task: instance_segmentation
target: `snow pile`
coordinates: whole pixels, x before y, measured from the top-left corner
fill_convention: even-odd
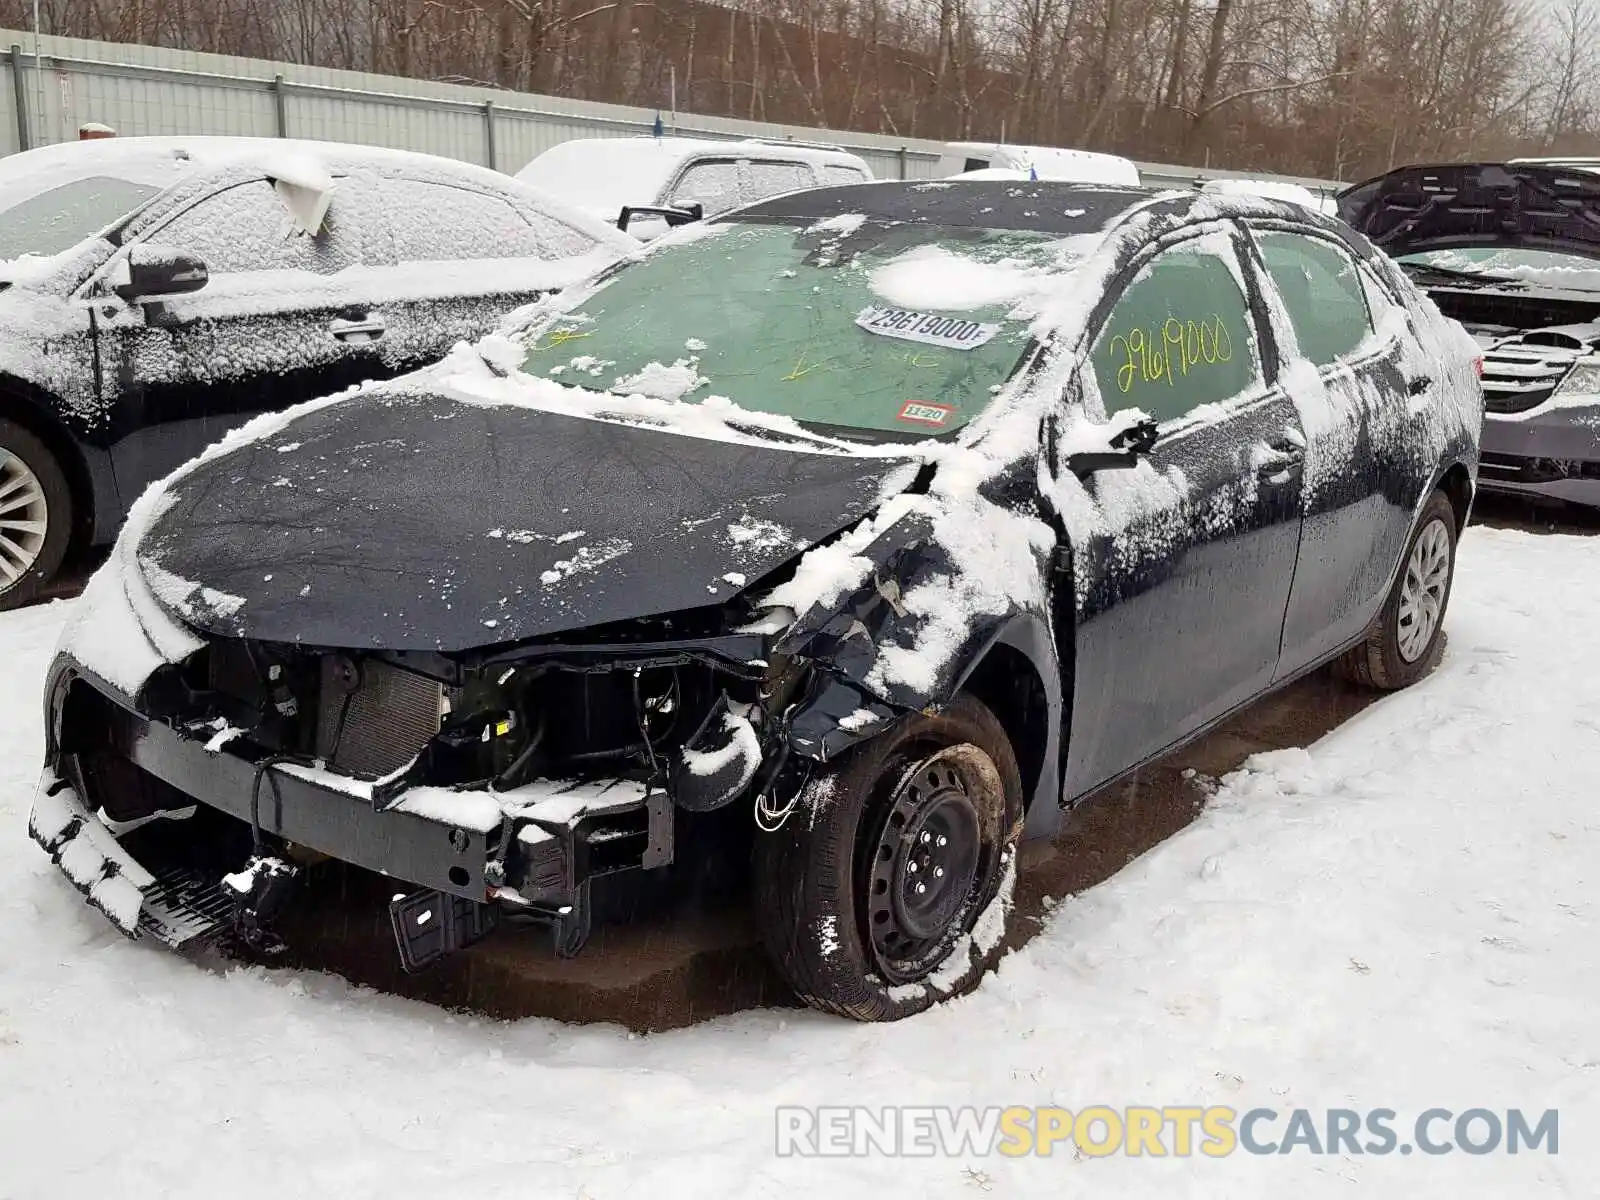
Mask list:
[[[911,249],[872,271],[869,282],[873,293],[893,305],[906,309],[944,311],[967,311],[1014,303],[1043,286],[1060,286],[1060,277],[1015,260],[983,261],[933,244]]]
[[[680,401],[693,392],[709,385],[710,381],[697,370],[698,358],[677,359],[671,366],[657,362],[648,364],[640,371],[617,380],[610,389],[614,393],[625,395],[639,395],[650,398],[671,401]]]

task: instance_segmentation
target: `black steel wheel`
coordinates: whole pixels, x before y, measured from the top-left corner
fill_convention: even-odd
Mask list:
[[[940,714],[914,714],[853,750],[809,783],[791,814],[775,831],[757,831],[754,900],[766,943],[776,963],[803,1000],[817,1008],[862,1020],[893,1020],[972,989],[998,957],[1015,878],[1015,851],[1022,824],[1021,780],[1014,752],[996,717],[976,699],[962,695]]]

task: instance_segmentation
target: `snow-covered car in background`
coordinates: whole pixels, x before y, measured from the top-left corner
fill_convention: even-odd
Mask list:
[[[587,290],[418,374],[260,420],[150,490],[85,595],[46,681],[47,749],[31,835],[122,930],[178,944],[231,923],[251,941],[323,855],[382,873],[399,886],[390,912],[404,962],[414,968],[485,933],[501,910],[553,925],[559,953],[579,951],[597,914],[646,886],[682,886],[754,862],[748,895],[776,962],[808,1004],[859,1019],[894,1019],[971,988],[998,955],[1015,885],[1018,839],[1052,834],[1070,804],[1214,724],[1264,692],[1329,660],[1381,689],[1414,682],[1437,661],[1457,536],[1470,511],[1481,409],[1473,344],[1356,233],[1301,206],[1061,183],[874,184],[798,193],[678,232]]]
[[[128,138],[53,146],[0,159],[0,582],[0,610],[26,603],[48,584],[72,541],[109,542],[139,492],[250,416],[435,362],[458,340],[481,337],[508,311],[597,272],[631,249],[621,235],[498,173],[437,157],[352,146],[259,139]]]
[[[1138,186],[1141,182],[1136,163],[1122,156],[1067,148],[1026,146],[1000,143],[955,142],[947,144],[937,172],[941,177],[984,178],[977,172],[994,171],[1017,172],[1022,178],[1131,186]]]
[[[1292,203],[1297,203],[1332,216],[1338,216],[1337,199],[1330,195],[1320,195],[1304,185],[1287,180],[1266,178],[1233,177],[1204,180],[1200,190],[1214,194],[1241,195],[1255,195]]]
[[[558,197],[599,220],[617,223],[642,241],[660,236],[669,226],[661,211],[694,212],[706,218],[792,191],[872,181],[871,167],[859,156],[834,146],[754,139],[730,141],[676,137],[634,137],[571,139],[545,150],[517,173],[517,178]]]
[[[1447,316],[1459,320],[1483,347],[1485,412],[1480,473],[1484,490],[1600,507],[1600,175],[1564,162],[1407,166],[1347,190],[1340,197],[1342,216],[1392,256]]]

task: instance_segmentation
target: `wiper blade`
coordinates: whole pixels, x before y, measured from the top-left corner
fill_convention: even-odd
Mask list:
[[[1510,282],[1521,283],[1525,281],[1510,276],[1506,276],[1484,271],[1469,271],[1429,264],[1412,262],[1399,264],[1408,272],[1417,273],[1427,273],[1477,282]]]

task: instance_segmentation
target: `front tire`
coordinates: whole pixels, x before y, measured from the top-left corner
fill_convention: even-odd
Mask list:
[[[1336,664],[1338,673],[1365,686],[1383,690],[1397,690],[1413,684],[1436,667],[1443,650],[1443,624],[1453,580],[1458,532],[1454,508],[1442,490],[1433,492],[1408,543],[1400,571],[1384,605],[1362,643],[1343,655]]]
[[[70,544],[73,516],[71,491],[60,465],[42,442],[27,429],[0,418],[0,612],[31,604],[54,578]]]
[[[776,831],[757,831],[754,890],[757,917],[769,952],[800,998],[815,1008],[863,1021],[897,1020],[972,989],[998,958],[1015,882],[1016,846],[1022,827],[1022,787],[1015,754],[999,720],[976,699],[962,694],[941,714],[914,714],[848,753],[809,782],[789,816]]]

